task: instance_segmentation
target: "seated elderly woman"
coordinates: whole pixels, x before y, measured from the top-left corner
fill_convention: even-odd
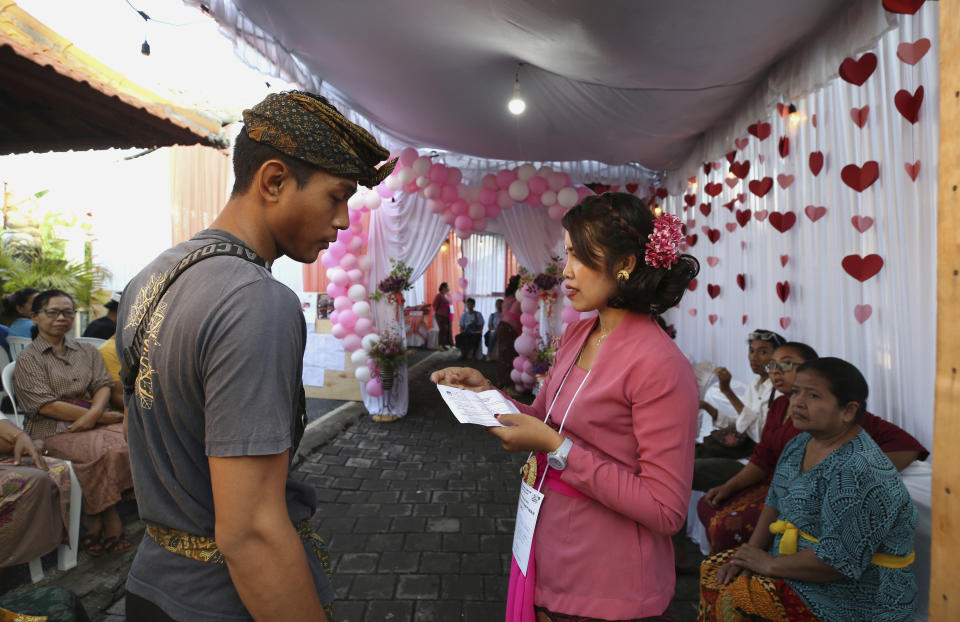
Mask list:
[[[714,621],[767,620],[773,622],[826,620],[861,621],[883,620],[892,622],[911,620],[917,606],[917,586],[913,572],[913,535],[919,516],[893,463],[859,424],[865,412],[868,389],[865,379],[854,366],[838,358],[822,358],[806,362],[798,368],[790,399],[791,417],[800,434],[788,443],[779,459],[757,527],[747,544],[712,556],[701,567],[700,620]]]
[[[125,551],[132,546],[123,533],[123,526],[115,506],[125,491],[131,490],[133,485],[127,444],[124,438],[122,413],[108,410],[112,381],[106,370],[100,353],[91,345],[78,342],[67,336],[72,327],[75,312],[72,297],[60,290],[49,290],[38,295],[33,302],[33,316],[39,335],[19,354],[14,375],[15,399],[26,415],[24,430],[33,438],[44,441],[50,456],[72,460],[75,473],[83,491],[84,524],[87,530],[83,545],[91,555]]]
[[[49,552],[59,545],[67,532],[69,520],[70,479],[66,464],[59,460],[44,460],[41,447],[37,447],[26,433],[0,415],[0,568],[28,562]]]

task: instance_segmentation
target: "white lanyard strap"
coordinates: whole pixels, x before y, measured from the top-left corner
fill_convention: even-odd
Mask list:
[[[558,433],[561,433],[568,415],[581,390],[585,384],[591,372],[589,370],[586,375],[577,388],[567,407],[561,420]],[[550,417],[554,406],[576,362],[576,358],[565,374],[557,391],[548,409],[544,422],[548,423]],[[541,491],[546,478],[547,471],[550,469],[549,464],[547,464],[537,490]],[[531,452],[529,456],[533,456],[535,452]]]

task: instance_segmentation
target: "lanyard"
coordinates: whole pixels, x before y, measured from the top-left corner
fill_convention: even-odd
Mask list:
[[[579,353],[566,372],[554,397],[549,406],[545,417],[544,422],[548,423],[555,404],[579,356]],[[566,419],[569,414],[571,409],[581,390],[585,384],[592,370],[592,368],[586,375],[577,388],[566,409],[560,423],[558,433],[562,432]],[[541,490],[546,479],[546,474],[549,469],[549,464],[547,464],[542,477],[538,488],[538,492]],[[531,452],[529,456],[533,456],[535,452]],[[581,346],[581,353],[583,348]]]

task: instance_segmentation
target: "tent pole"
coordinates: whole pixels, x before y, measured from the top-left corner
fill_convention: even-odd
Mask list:
[[[956,449],[960,439],[960,335],[955,324],[960,315],[960,27],[960,0],[942,0],[939,4],[939,35],[940,124],[938,207],[938,306],[935,402],[935,424],[933,450],[931,571],[930,618],[933,622],[960,620],[960,538],[956,537],[960,529],[960,456]]]

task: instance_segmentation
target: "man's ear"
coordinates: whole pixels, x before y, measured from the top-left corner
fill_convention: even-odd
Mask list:
[[[254,183],[260,197],[266,202],[270,203],[277,202],[283,186],[293,182],[290,172],[286,165],[281,161],[277,159],[269,159],[262,164],[258,170],[254,180]]]

